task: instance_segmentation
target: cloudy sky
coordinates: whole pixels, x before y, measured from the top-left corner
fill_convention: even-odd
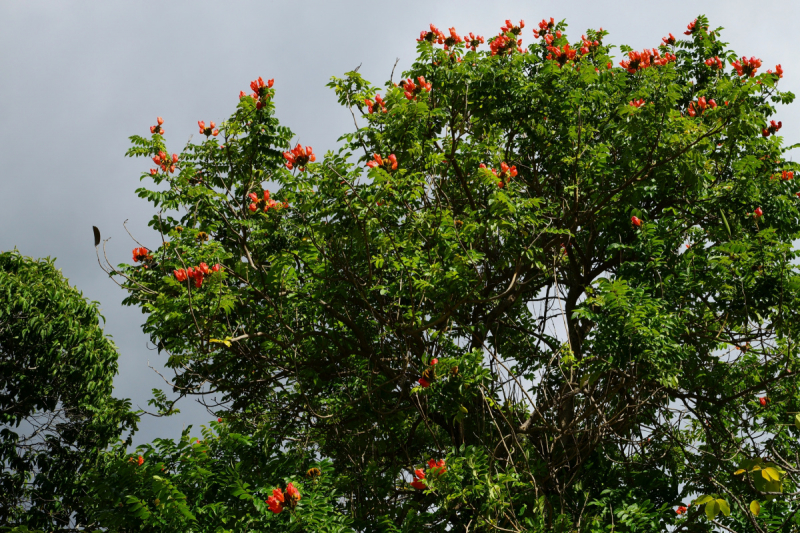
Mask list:
[[[602,27],[612,33],[605,42],[630,45],[637,49],[656,46],[669,31],[680,37],[689,22],[701,13],[709,16],[712,27],[724,26],[723,38],[740,54],[762,58],[766,69],[780,63],[786,72],[781,88],[800,93],[800,65],[794,33],[800,2],[785,0],[740,1],[734,0],[656,2],[649,0],[574,0],[570,2],[441,0],[364,1],[308,0],[304,2],[256,1],[73,1],[1,0],[0,13],[0,250],[19,249],[24,255],[58,257],[57,265],[86,296],[101,303],[107,330],[122,351],[115,393],[145,408],[151,389],[163,383],[147,364],[160,368],[163,361],[149,346],[139,327],[145,318],[135,309],[121,307],[123,293],[99,268],[94,253],[91,226],[97,225],[108,242],[109,256],[114,264],[129,261],[133,244],[122,223],[146,246],[156,247],[159,239],[145,227],[154,210],[135,194],[141,172],[149,168],[148,161],[124,158],[130,134],[147,135],[157,116],[164,116],[169,152],[178,152],[196,130],[197,120],[222,122],[234,109],[240,92],[256,77],[275,78],[277,116],[319,154],[336,147],[336,139],[352,127],[352,120],[325,85],[329,78],[360,66],[362,75],[381,86],[399,57],[398,72],[412,63],[417,35],[430,24],[488,36],[495,35],[505,19],[525,20],[524,44],[532,40],[531,28],[542,18],[566,19],[573,41],[586,29]],[[144,419],[136,442],[178,435],[185,424],[200,425],[211,418],[203,409],[186,401],[179,416],[168,419]],[[800,142],[800,103],[779,111],[786,143]]]

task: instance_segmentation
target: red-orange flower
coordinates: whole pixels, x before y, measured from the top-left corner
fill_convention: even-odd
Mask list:
[[[366,166],[370,168],[382,167],[386,170],[396,170],[398,166],[397,160],[395,154],[390,154],[385,160],[378,154],[373,154],[373,160],[368,162]]]
[[[257,109],[260,109],[265,106],[267,101],[270,97],[270,93],[268,89],[272,88],[274,84],[274,79],[270,79],[265,83],[262,77],[260,77],[250,83],[250,87],[253,92],[251,96],[256,102]],[[243,91],[239,95],[240,99],[245,96]]]
[[[312,151],[312,147],[308,146],[304,147],[298,143],[295,148],[290,151],[283,152],[283,156],[286,160],[286,167],[291,170],[295,167],[299,168],[301,171],[305,171],[305,166],[310,162],[316,161],[316,158]]]
[[[428,466],[432,474],[439,476],[443,475],[446,471],[445,460],[443,459],[436,461],[433,459],[428,460]]]
[[[282,500],[279,501],[275,496],[269,496],[266,502],[268,505],[271,512],[278,514],[283,511],[283,507]],[[278,490],[280,489],[275,489]]]
[[[134,248],[132,253],[134,262],[145,262],[154,259],[147,249],[143,247],[137,247],[139,248]]]
[[[410,485],[416,489],[423,490],[427,487],[424,481],[425,475],[424,471],[421,469],[416,469],[414,472],[414,478]]]
[[[301,499],[301,495],[295,486],[291,482],[287,484],[286,492],[287,496],[295,503]]]
[[[415,99],[417,95],[424,91],[425,92],[430,92],[432,87],[431,83],[427,82],[423,76],[419,76],[417,79],[418,84],[415,84],[413,80],[410,78],[400,81],[399,86],[403,88],[405,97],[409,100]]]
[[[165,130],[161,127],[164,121],[162,117],[157,117],[157,124],[150,127],[150,130],[151,134],[158,134],[163,135]]]
[[[368,109],[368,113],[372,114],[377,106],[382,113],[387,113],[387,109],[385,105],[385,102],[381,96],[378,94],[376,94],[374,103],[370,98],[365,99],[365,104]]]
[[[761,59],[758,59],[752,56],[749,59],[743,56],[740,60],[732,62],[732,66],[736,69],[738,75],[744,77],[754,77],[757,70],[762,64]]]
[[[212,120],[207,128],[204,121],[198,121],[199,132],[207,136],[216,136],[220,133],[216,128],[215,124]]]

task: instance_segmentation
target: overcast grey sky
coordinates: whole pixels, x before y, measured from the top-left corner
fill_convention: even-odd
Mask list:
[[[280,2],[276,1],[71,1],[1,0],[0,9],[0,250],[19,249],[24,255],[58,257],[57,265],[86,296],[100,302],[108,331],[122,351],[115,393],[145,407],[152,388],[162,383],[147,364],[160,368],[163,360],[149,348],[139,326],[145,318],[137,310],[120,306],[124,294],[99,268],[94,255],[91,226],[97,225],[109,240],[108,253],[113,263],[129,262],[133,244],[123,228],[123,221],[145,246],[157,247],[158,238],[145,227],[154,210],[135,194],[141,171],[149,168],[148,161],[124,158],[130,134],[147,135],[157,116],[164,116],[169,152],[179,152],[200,120],[222,122],[235,108],[238,93],[257,77],[274,78],[278,117],[319,154],[336,147],[336,139],[352,127],[352,120],[325,85],[329,78],[362,65],[360,72],[378,86],[387,79],[397,57],[399,73],[412,63],[418,33],[430,23],[491,37],[507,19],[525,19],[524,44],[531,43],[534,24],[543,18],[566,19],[572,41],[588,28],[602,27],[612,33],[605,42],[639,49],[658,45],[669,32],[681,37],[688,23],[700,13],[709,16],[712,27],[725,26],[722,36],[738,53],[763,58],[765,69],[781,63],[785,71],[782,89],[800,93],[800,61],[794,27],[800,13],[798,0],[633,1],[575,0],[570,2],[441,0]],[[211,416],[187,401],[176,418],[143,420],[136,442],[178,435],[185,424],[204,424]],[[779,112],[786,143],[800,142],[800,106],[800,102]]]

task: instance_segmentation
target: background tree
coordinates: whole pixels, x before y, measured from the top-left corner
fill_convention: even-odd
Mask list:
[[[774,107],[794,97],[778,90],[781,66],[765,71],[759,59],[736,56],[700,16],[688,25],[684,41],[665,36],[657,48],[637,51],[621,46],[624,58],[614,60],[603,30],[592,30],[570,43],[565,24],[545,19],[532,31],[509,21],[490,39],[431,28],[420,33],[417,61],[399,82],[388,81],[382,95],[355,71],[329,84],[357,122],[340,151],[317,162],[312,147],[288,144],[293,135],[273,117],[273,81],[255,80],[228,121],[199,127],[206,140],[170,156],[157,126],[151,138],[135,136],[129,155],[152,157],[156,167],[143,175],[156,185],[139,193],[163,210],[151,221],[161,244],[134,250],[135,264],[108,271],[124,278],[129,303],[147,314],[145,330],[168,355],[176,392],[203,396],[237,433],[270,436],[252,465],[290,452],[298,466],[295,477],[321,458],[332,461],[330,509],[360,531],[656,531],[672,525],[682,530],[784,531],[796,526],[798,460],[793,414],[800,410],[796,390],[798,281],[793,244],[800,231],[793,163],[785,160]],[[306,528],[302,501],[264,522],[267,529]],[[275,471],[241,494],[262,501],[289,477]]]
[[[87,301],[78,290],[70,286],[50,259],[34,260],[13,252],[0,253],[0,466],[0,523],[4,526],[20,525],[50,531],[76,531],[92,526],[85,513],[86,480],[100,453],[126,430],[135,430],[136,419],[128,402],[111,398],[112,380],[116,372],[118,354],[114,345],[103,333],[97,303]]]

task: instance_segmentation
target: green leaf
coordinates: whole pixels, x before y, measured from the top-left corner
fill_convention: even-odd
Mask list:
[[[707,503],[705,507],[705,513],[709,520],[713,520],[720,511],[720,507],[719,500],[714,499]]]
[[[728,504],[726,500],[722,499],[717,499],[716,502],[718,505],[720,509],[725,516],[729,516],[730,514],[730,509]]]
[[[709,495],[705,495],[698,498],[691,503],[694,505],[699,506],[714,500],[715,499],[711,496]]]

